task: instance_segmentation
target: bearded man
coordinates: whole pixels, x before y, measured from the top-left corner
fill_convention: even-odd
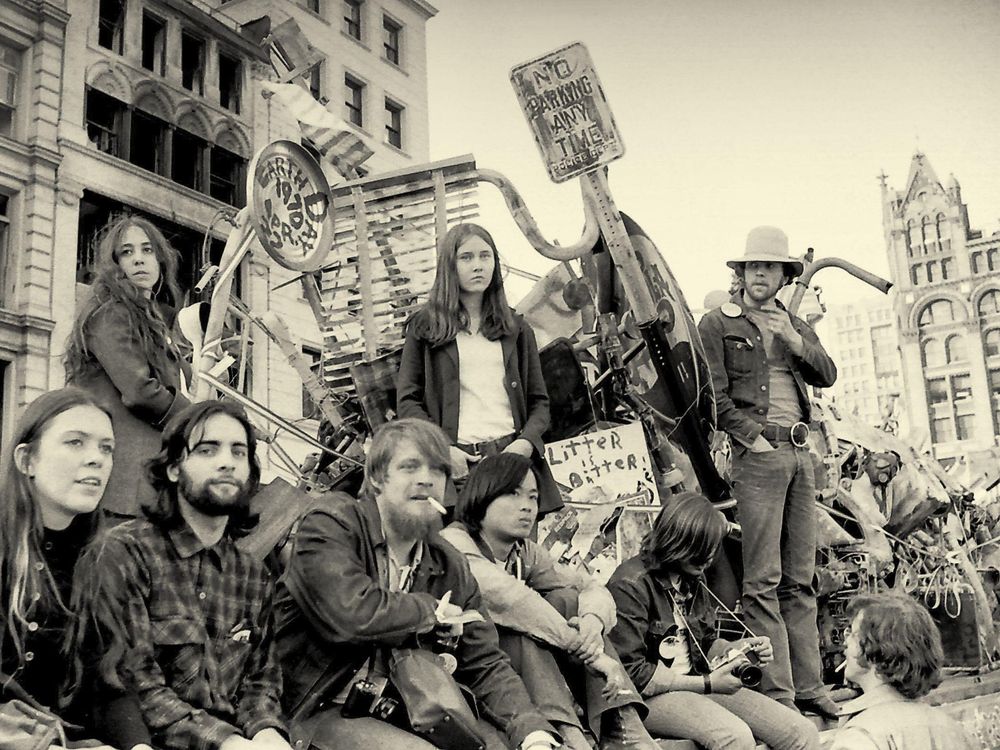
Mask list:
[[[321,508],[307,513],[298,526],[288,566],[278,585],[278,639],[284,670],[284,697],[297,747],[337,750],[388,748],[395,750],[433,750],[433,744],[415,734],[397,705],[390,717],[385,696],[388,651],[394,648],[446,648],[455,680],[474,694],[483,718],[475,729],[481,741],[470,746],[540,750],[559,745],[554,731],[533,705],[523,684],[499,646],[495,627],[488,619],[455,624],[464,613],[482,608],[480,592],[463,554],[439,536],[441,502],[450,471],[449,442],[441,428],[422,419],[402,418],[382,426],[369,445],[360,500],[339,492]]]
[[[237,549],[234,542],[257,524],[248,503],[259,484],[260,472],[253,429],[241,408],[229,402],[205,401],[188,407],[169,422],[162,436],[162,451],[147,465],[150,480],[159,495],[155,507],[146,509],[147,520],[136,519],[110,529],[85,556],[99,585],[81,593],[85,610],[96,613],[103,641],[102,678],[136,694],[155,747],[200,750],[290,750],[280,704],[281,671],[273,635],[273,583],[262,565]]]

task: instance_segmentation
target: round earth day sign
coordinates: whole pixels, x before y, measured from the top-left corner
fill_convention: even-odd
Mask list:
[[[267,145],[257,153],[251,166],[250,201],[254,226],[258,239],[271,257],[284,267],[298,271],[313,271],[321,268],[333,244],[334,235],[333,202],[328,183],[319,164],[303,147],[293,141],[279,140]]]

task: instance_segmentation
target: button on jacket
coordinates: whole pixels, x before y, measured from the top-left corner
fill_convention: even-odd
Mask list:
[[[740,314],[730,317],[717,307],[705,314],[698,326],[709,364],[715,393],[718,426],[740,443],[749,446],[761,432],[766,423],[769,406],[769,372],[767,355],[760,329],[748,318],[742,292],[731,296],[730,302],[738,306]],[[837,377],[836,365],[826,352],[812,328],[797,316],[791,315],[792,326],[803,337],[803,353],[798,358],[785,348],[785,355],[796,384],[805,423],[812,418],[807,386],[828,387],[833,385]],[[779,308],[785,309],[778,301]]]

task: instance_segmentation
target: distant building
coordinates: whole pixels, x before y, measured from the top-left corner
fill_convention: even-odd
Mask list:
[[[962,199],[960,184],[953,176],[942,184],[924,153],[914,154],[904,189],[891,190],[882,177],[883,228],[894,288],[892,298],[894,317],[898,326],[903,396],[910,428],[929,437],[936,458],[949,460],[994,446],[1000,433],[1000,231],[985,238],[982,232],[970,228],[967,208]]]
[[[307,83],[320,100],[341,103],[332,109],[376,152],[366,165],[373,171],[399,170],[427,161],[429,152],[425,24],[437,11],[423,0],[235,0],[227,3],[196,0],[6,0],[0,3],[0,296],[0,376],[2,380],[3,434],[8,436],[15,411],[41,393],[64,383],[61,355],[79,303],[87,293],[95,257],[95,234],[114,212],[139,212],[156,222],[181,255],[181,284],[189,292],[207,263],[218,261],[229,226],[220,217],[243,205],[248,164],[256,150],[277,138],[301,141],[298,123],[275,103],[260,96],[260,81],[275,78],[265,54],[240,26],[268,14],[275,25],[292,15],[323,59],[309,75]],[[323,337],[290,272],[259,252],[235,281],[235,291],[256,313],[271,308],[285,319],[307,354],[318,358]],[[268,338],[254,333],[252,377],[240,386],[257,401],[315,433],[315,413],[294,372]]]

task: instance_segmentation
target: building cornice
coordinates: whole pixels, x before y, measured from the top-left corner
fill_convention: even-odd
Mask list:
[[[64,28],[69,21],[70,15],[67,11],[49,0],[3,0],[4,4],[16,6],[26,13],[42,20],[52,22]]]
[[[409,5],[424,15],[428,19],[437,15],[438,9],[424,0],[401,0],[404,4]]]
[[[164,6],[196,23],[200,31],[206,32],[220,39],[238,49],[249,57],[268,62],[268,55],[263,49],[235,29],[222,22],[207,6],[205,10],[196,6],[191,0],[157,0]]]
[[[0,308],[0,327],[19,330],[30,329],[41,332],[48,333],[54,329],[55,325],[55,321],[38,316],[24,313],[17,313],[5,308]]]

